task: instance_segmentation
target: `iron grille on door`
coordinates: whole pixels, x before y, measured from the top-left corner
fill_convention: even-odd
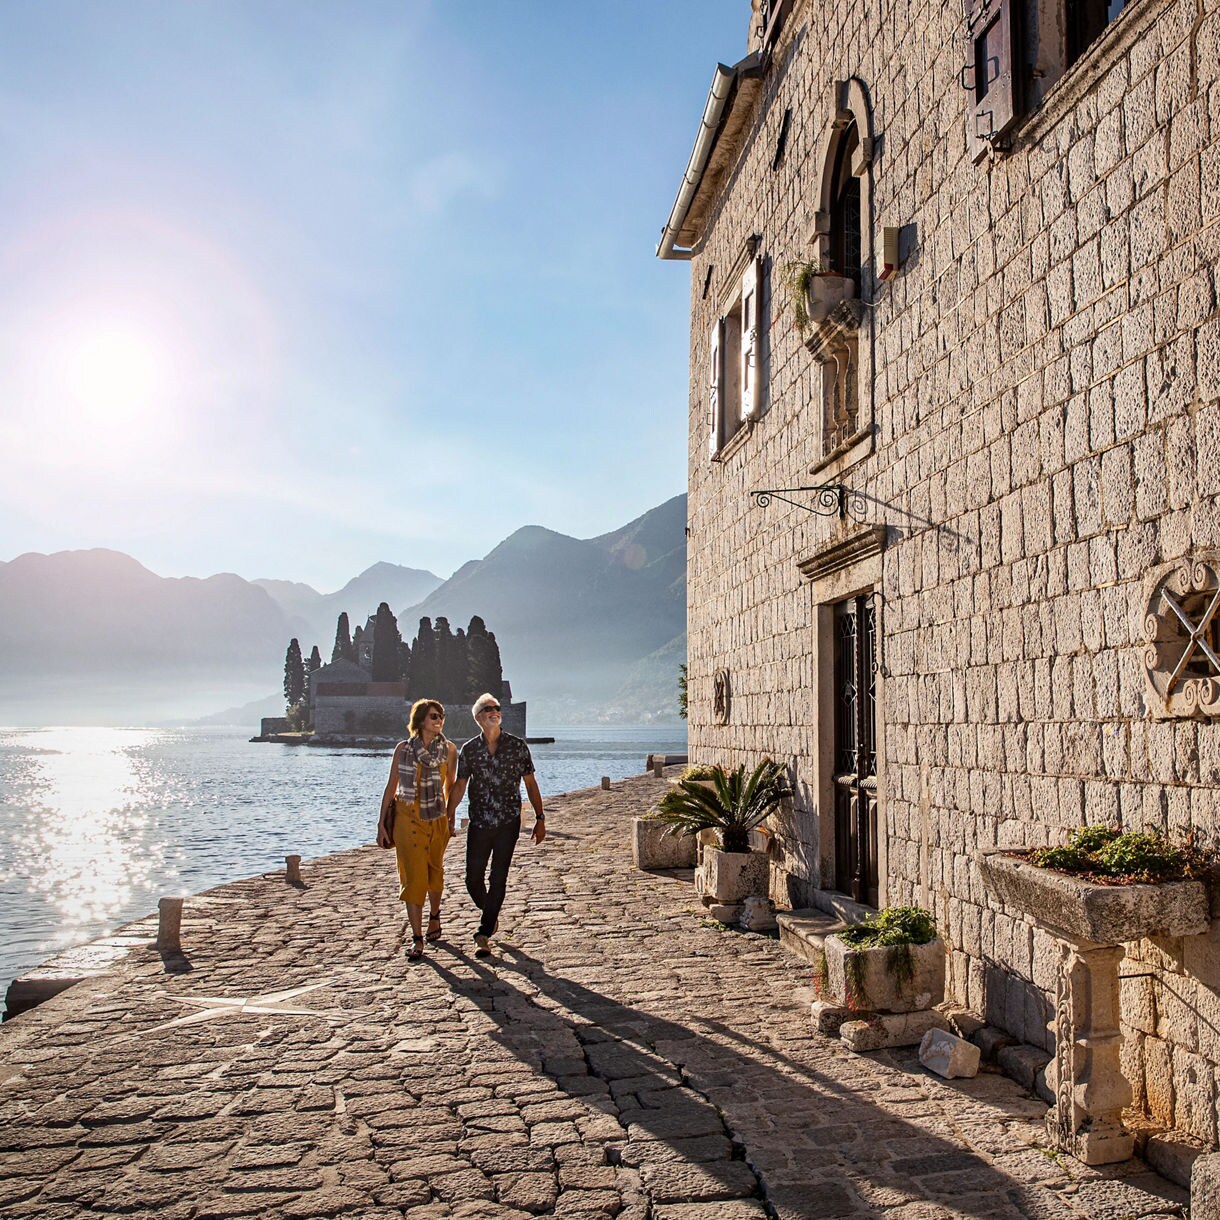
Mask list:
[[[836,713],[835,717],[834,788],[835,828],[835,888],[871,905],[878,906],[878,887],[876,743],[876,617],[874,596],[870,592],[834,606]]]

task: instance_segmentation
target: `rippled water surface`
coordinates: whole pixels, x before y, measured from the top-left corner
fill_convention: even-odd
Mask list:
[[[321,856],[369,842],[388,765],[388,751],[376,753],[248,743],[248,734],[235,729],[181,729],[48,728],[0,731],[0,998],[12,977],[66,946],[87,942],[154,910],[160,896],[189,893],[283,866],[284,855]],[[531,746],[543,796],[595,785],[603,774],[616,779],[642,771],[649,751],[684,752],[687,745],[682,727],[530,730],[538,736],[556,735],[556,744]]]

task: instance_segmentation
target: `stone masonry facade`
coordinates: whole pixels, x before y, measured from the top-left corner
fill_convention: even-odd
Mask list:
[[[987,847],[1055,844],[1082,823],[1214,838],[1220,823],[1220,728],[1205,660],[1192,667],[1204,691],[1169,716],[1153,694],[1151,588],[1185,565],[1209,563],[1220,549],[1220,0],[1132,0],[1066,68],[1049,53],[1064,16],[1057,0],[1021,3],[1016,39],[1051,63],[1027,82],[1026,111],[1000,141],[975,125],[975,22],[1010,0],[802,0],[743,5],[743,59],[682,233],[690,260],[692,337],[689,424],[689,719],[691,761],[753,763],[766,754],[792,765],[798,798],[776,837],[773,896],[798,907],[842,886],[843,822],[836,823],[837,722],[849,697],[841,680],[842,606],[867,595],[874,620],[875,789],[875,869],[874,905],[918,903],[932,909],[948,945],[951,997],[1023,1041],[1051,1050],[1057,950],[1034,921],[1004,914],[983,889],[976,854]],[[1121,984],[1125,1074],[1148,1121],[1215,1148],[1220,1080],[1220,923],[1205,935],[1129,944]],[[786,277],[791,264],[833,257],[837,181],[860,216],[857,299],[798,330]],[[780,498],[760,507],[751,491],[843,485],[846,514],[817,515]],[[828,351],[848,351],[838,389],[827,387]],[[723,357],[732,342],[753,385],[744,389]],[[744,404],[727,437],[725,379]],[[856,405],[837,432],[828,423],[845,395]],[[847,171],[831,164],[852,127]],[[1213,590],[1200,576],[1200,607]],[[811,506],[816,492],[787,495]]]

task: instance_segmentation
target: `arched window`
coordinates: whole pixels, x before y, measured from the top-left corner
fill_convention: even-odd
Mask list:
[[[809,331],[805,343],[822,366],[822,454],[826,459],[851,449],[867,432],[871,423],[861,412],[862,387],[859,334],[864,312],[862,297],[871,251],[866,224],[866,178],[871,151],[871,138],[867,134],[867,110],[858,81],[840,83],[840,92],[823,147],[815,248],[809,279]]]
[[[853,162],[859,149],[858,127],[852,122],[837,141],[830,195],[830,242],[829,261],[833,270],[859,283],[861,266],[861,201],[860,180],[852,171]]]

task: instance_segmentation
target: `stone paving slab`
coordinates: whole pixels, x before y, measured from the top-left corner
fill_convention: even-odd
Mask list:
[[[1136,1162],[1092,1170],[1047,1150],[1042,1124],[1045,1105],[999,1074],[946,1082],[923,1071],[913,1049],[858,1056],[810,1027],[811,970],[769,937],[729,931],[705,917],[688,877],[638,872],[630,865],[630,818],[650,808],[666,782],[643,777],[548,800],[548,841],[539,849],[522,838],[494,957],[473,957],[474,911],[454,887],[445,899],[445,941],[409,964],[391,854],[370,847],[306,863],[300,888],[273,874],[235,883],[186,903],[182,957],[168,963],[151,948],[136,949],[109,971],[0,1026],[0,1212],[9,1217],[156,1216],[158,1220],[350,1216],[420,1220],[510,1220],[539,1215],[664,1220],[744,1220],[755,1217],[1053,1217],[1182,1215],[1186,1195]],[[451,881],[460,878],[461,841],[450,848]]]

